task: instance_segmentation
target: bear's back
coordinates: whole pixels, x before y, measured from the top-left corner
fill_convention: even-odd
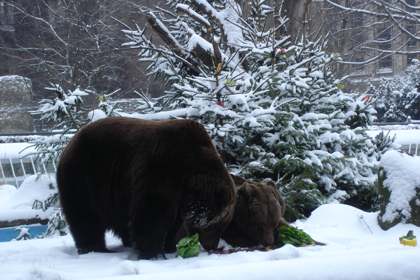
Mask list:
[[[86,141],[95,144],[102,142],[110,147],[115,146],[121,146],[121,142],[125,143],[127,148],[132,148],[138,145],[145,145],[153,146],[153,142],[159,142],[160,145],[168,143],[174,148],[183,146],[191,148],[195,146],[212,146],[211,140],[202,125],[194,121],[185,119],[169,120],[146,120],[133,118],[119,117],[109,117],[89,124],[82,128],[78,134]]]

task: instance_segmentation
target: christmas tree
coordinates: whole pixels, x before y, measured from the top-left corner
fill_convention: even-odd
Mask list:
[[[336,79],[331,71],[332,56],[324,51],[325,42],[321,40],[310,42],[304,38],[294,44],[286,33],[287,19],[282,17],[281,4],[270,5],[271,1],[257,0],[245,1],[223,0],[187,0],[183,1],[169,1],[166,7],[145,10],[151,33],[145,28],[125,31],[130,41],[127,45],[139,50],[140,61],[147,63],[149,73],[167,82],[168,89],[163,96],[155,99],[144,97],[136,116],[149,119],[186,118],[196,119],[204,125],[231,171],[236,174],[253,179],[271,178],[277,181],[280,190],[286,197],[294,218],[308,214],[320,204],[326,201],[352,202],[357,205],[357,197],[372,191],[376,176],[378,153],[374,142],[367,136],[362,126],[371,121],[371,111],[353,96],[344,93],[339,89],[341,81]]]

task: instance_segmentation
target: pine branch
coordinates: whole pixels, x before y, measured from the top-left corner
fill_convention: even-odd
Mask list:
[[[189,27],[186,23],[182,23],[183,28],[185,29],[190,36],[190,42],[197,42],[193,45],[195,46],[190,46],[191,52],[195,57],[202,61],[205,65],[209,66],[213,64],[213,55],[214,51],[213,47],[210,42],[209,42],[197,34],[196,34],[194,30],[190,28]]]
[[[199,23],[203,25],[208,29],[212,28],[211,27],[211,25],[209,21],[199,14],[192,9],[187,5],[183,4],[178,4],[176,7],[178,13],[183,13],[188,15],[192,18]]]
[[[183,59],[183,62],[189,62],[185,65],[195,74],[199,74],[200,72],[197,62],[191,59],[190,55],[182,46],[172,35],[168,28],[164,24],[164,23],[157,18],[152,12],[149,12],[146,17],[147,21],[150,25],[155,33],[161,38],[168,48],[174,52],[175,54]]]
[[[217,10],[212,7],[207,1],[196,0],[192,0],[192,3],[200,12],[205,14],[210,18],[216,22],[220,29],[221,33],[221,38],[222,38],[226,39],[224,27],[223,23],[221,20]]]

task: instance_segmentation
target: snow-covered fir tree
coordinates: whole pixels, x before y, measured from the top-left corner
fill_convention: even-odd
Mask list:
[[[61,152],[73,133],[79,129],[88,122],[114,115],[119,111],[114,109],[114,105],[110,104],[108,98],[115,93],[99,95],[90,90],[84,90],[77,87],[68,90],[64,89],[58,84],[52,84],[45,89],[55,93],[55,97],[51,99],[42,99],[39,103],[39,108],[32,113],[40,118],[39,119],[51,125],[56,130],[61,132],[61,134],[43,138],[35,142],[36,147],[39,155],[38,159],[45,162],[51,160],[56,162]],[[95,95],[98,102],[95,109],[85,107],[85,98],[90,95]]]
[[[404,73],[390,78],[383,78],[378,82],[372,82],[367,92],[367,96],[373,100],[373,104],[377,112],[378,121],[386,122],[399,121],[407,121],[409,118],[414,119],[420,119],[420,61],[415,59],[414,58]]]
[[[329,66],[333,59],[324,49],[324,41],[309,42],[305,38],[294,44],[284,31],[288,20],[281,16],[281,5],[271,6],[270,1],[258,0],[243,1],[225,0],[186,0],[182,1],[168,1],[167,8],[145,9],[151,33],[160,37],[157,44],[146,28],[125,31],[130,41],[127,45],[138,49],[140,60],[148,64],[149,73],[165,80],[169,88],[162,97],[155,99],[145,98],[139,108],[139,117],[153,119],[176,118],[192,118],[201,122],[207,129],[232,172],[248,178],[260,179],[269,177],[277,181],[291,208],[296,211],[293,216],[305,215],[326,200],[355,201],[357,196],[373,190],[378,155],[374,143],[358,125],[368,123],[371,119],[370,111],[364,104],[339,90],[340,81],[335,78]]]

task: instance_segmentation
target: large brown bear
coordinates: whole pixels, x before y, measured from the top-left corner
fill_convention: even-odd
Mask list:
[[[235,201],[235,191],[233,182],[204,128],[199,124],[190,120],[151,121],[128,118],[107,118],[89,124],[76,133],[61,155],[57,171],[57,181],[62,208],[79,253],[85,253],[93,251],[107,252],[103,233],[107,230],[111,230],[121,238],[125,246],[133,246],[139,252],[139,258],[152,258],[164,253],[174,251],[176,244],[176,233],[182,224],[186,225],[189,234],[199,233],[201,243],[206,250],[215,249],[222,233],[231,220]]]
[[[287,224],[283,217],[286,205],[283,199],[280,195],[273,182],[269,181],[263,182],[258,182],[247,180],[237,176],[231,175],[235,183],[237,192],[236,204],[233,219],[221,237],[232,246],[241,247],[252,247],[260,245],[270,247],[276,244],[278,236],[278,229],[280,225]]]

